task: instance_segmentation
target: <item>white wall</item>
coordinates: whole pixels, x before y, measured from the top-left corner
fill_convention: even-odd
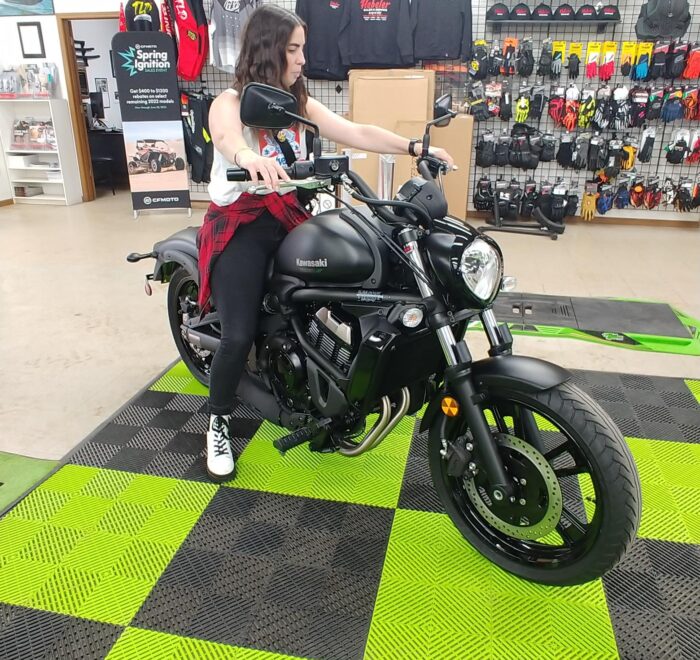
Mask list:
[[[111,40],[118,31],[119,24],[117,19],[103,19],[99,20],[76,20],[71,22],[75,40],[84,40],[86,48],[96,49],[87,53],[88,56],[100,55],[99,59],[93,60],[88,60],[88,65],[86,71],[88,80],[89,92],[97,92],[95,78],[107,78],[108,85],[109,108],[105,107],[105,121],[109,127],[122,128],[121,115],[119,105],[119,101],[115,100],[114,95],[117,90],[116,80],[112,75],[110,60]]]
[[[119,11],[120,4],[120,0],[99,0],[96,2],[90,2],[87,0],[54,0],[54,10],[56,14],[67,13],[85,13],[104,12]]]

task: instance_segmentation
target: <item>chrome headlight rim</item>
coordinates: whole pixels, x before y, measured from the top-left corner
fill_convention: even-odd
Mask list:
[[[499,291],[503,273],[503,267],[502,258],[498,249],[491,242],[480,236],[471,241],[464,249],[460,258],[459,271],[463,282],[471,296],[486,306],[495,298]]]

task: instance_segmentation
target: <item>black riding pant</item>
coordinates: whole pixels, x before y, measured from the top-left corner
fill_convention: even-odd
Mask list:
[[[253,222],[238,227],[234,235],[214,264],[211,279],[212,298],[220,317],[222,333],[221,343],[212,360],[209,405],[210,413],[219,415],[230,414],[235,406],[235,394],[255,337],[261,304],[265,291],[265,277],[267,264],[286,235],[285,227],[266,210]]]

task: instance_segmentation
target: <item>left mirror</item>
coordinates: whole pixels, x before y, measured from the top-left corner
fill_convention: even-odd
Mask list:
[[[249,83],[244,87],[241,97],[240,117],[243,124],[252,128],[263,129],[280,129],[287,128],[293,124],[295,120],[286,113],[297,114],[297,101],[294,95],[290,93],[271,86],[259,83]]]

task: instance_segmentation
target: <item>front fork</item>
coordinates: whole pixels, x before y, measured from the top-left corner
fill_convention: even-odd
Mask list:
[[[432,322],[433,327],[438,323],[436,331],[448,365],[445,371],[445,379],[457,399],[468,426],[492,488],[490,495],[495,501],[501,501],[514,496],[514,487],[506,472],[484,412],[479,405],[483,398],[475,391],[471,371],[472,357],[464,340],[457,341],[449,322],[441,310],[433,315]],[[407,228],[398,233],[399,240],[405,254],[420,273],[424,276],[426,272],[417,242],[418,236],[415,228]],[[493,350],[502,345],[507,336],[501,336],[502,329],[497,325],[492,311],[488,310],[481,315]],[[417,285],[423,298],[431,298],[434,293],[428,282],[416,274]],[[511,335],[506,327],[504,331]]]

